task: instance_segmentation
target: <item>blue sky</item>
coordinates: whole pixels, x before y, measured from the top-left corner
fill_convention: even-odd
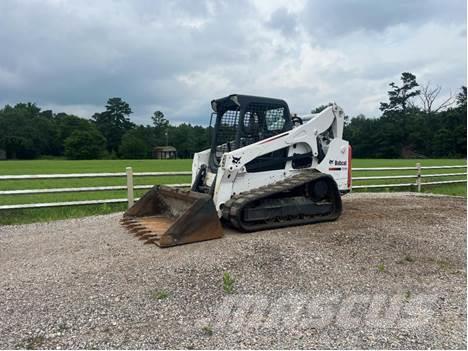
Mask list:
[[[289,103],[291,111],[300,113],[330,101],[338,102],[350,116],[362,113],[368,116],[377,116],[379,102],[385,100],[389,82],[398,80],[400,73],[406,71],[414,72],[419,82],[443,86],[442,94],[456,93],[460,86],[466,84],[466,2],[462,0],[402,0],[386,1],[364,0],[305,0],[167,1],[125,1],[1,0],[0,5],[0,105],[32,100],[42,107],[88,117],[102,109],[108,97],[119,96],[128,101],[134,112],[132,119],[138,123],[150,123],[150,116],[154,110],[162,110],[172,123],[186,122],[208,124],[211,100],[234,92],[283,98]]]

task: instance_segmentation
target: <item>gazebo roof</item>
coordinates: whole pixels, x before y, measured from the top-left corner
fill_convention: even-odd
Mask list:
[[[172,146],[156,146],[158,147],[154,147],[153,151],[160,151],[167,152],[174,151],[175,153],[176,149],[176,148]]]

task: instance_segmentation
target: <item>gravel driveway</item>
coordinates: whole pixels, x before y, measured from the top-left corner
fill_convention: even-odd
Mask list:
[[[223,239],[165,249],[144,245],[126,232],[118,223],[121,214],[116,214],[38,224],[0,227],[0,348],[317,348],[466,348],[466,200],[460,198],[417,196],[400,193],[384,194],[354,194],[343,197],[344,211],[339,221],[249,234],[242,234],[226,229]],[[226,271],[234,281],[230,295],[223,288],[223,275]]]

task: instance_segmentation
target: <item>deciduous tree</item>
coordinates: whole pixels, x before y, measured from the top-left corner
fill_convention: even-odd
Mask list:
[[[92,130],[77,130],[72,133],[64,142],[65,146],[65,157],[72,159],[97,159],[103,156],[105,151],[106,141],[105,139],[99,131],[91,129]]]

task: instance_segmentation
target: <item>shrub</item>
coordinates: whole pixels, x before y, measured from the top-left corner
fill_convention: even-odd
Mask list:
[[[65,139],[65,156],[70,159],[95,159],[99,158],[104,154],[106,146],[106,140],[101,133],[96,130],[91,129],[89,130],[77,130],[72,133],[69,137]]]
[[[123,136],[121,144],[119,148],[119,153],[121,158],[130,159],[137,159],[148,158],[151,152],[151,146],[132,132],[128,132]]]

